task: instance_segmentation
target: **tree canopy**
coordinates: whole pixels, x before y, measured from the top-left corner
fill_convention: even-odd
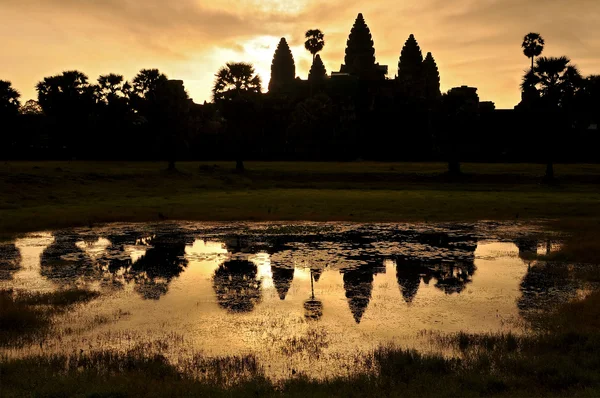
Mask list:
[[[0,117],[5,116],[13,115],[13,116],[18,114],[20,106],[20,94],[17,90],[12,87],[12,83],[8,81],[0,80]]]
[[[305,49],[311,53],[313,57],[313,61],[318,52],[322,51],[325,45],[324,35],[322,31],[318,29],[310,29],[305,34],[306,41],[305,42]]]
[[[240,62],[238,63],[228,63],[217,72],[215,82],[213,88],[213,98],[215,101],[224,100],[231,100],[237,97],[250,94],[257,94],[261,92],[261,79],[255,72],[253,65],[249,63]]]
[[[531,59],[531,69],[535,68],[534,67],[534,61],[535,57],[540,56],[544,49],[545,41],[539,33],[529,33],[524,37],[522,45],[523,52],[525,56]]]

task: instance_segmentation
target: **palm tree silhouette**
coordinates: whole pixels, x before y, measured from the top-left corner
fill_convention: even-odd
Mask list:
[[[260,76],[256,74],[253,65],[249,63],[239,62],[241,63],[228,63],[217,72],[212,92],[214,101],[222,108],[226,119],[231,123],[230,129],[234,143],[236,153],[236,169],[239,173],[244,171],[243,155],[248,134],[248,130],[252,128],[252,124],[256,122],[256,113],[255,106],[256,98],[261,92],[261,81]]]
[[[536,56],[540,56],[543,51],[545,43],[543,37],[538,33],[528,33],[524,38],[522,45],[524,55],[531,59],[531,70],[535,69],[534,68],[534,59]]]
[[[261,79],[255,72],[253,65],[249,63],[240,62],[238,63],[228,63],[217,72],[215,82],[213,88],[213,97],[215,101],[222,100],[231,100],[246,94],[261,93]]]
[[[322,31],[318,29],[311,29],[306,32],[305,35],[306,40],[305,45],[305,49],[311,53],[313,58],[313,64],[316,56],[320,51],[322,51],[325,45],[324,35]]]
[[[542,107],[547,114],[548,123],[551,123],[552,128],[556,128],[560,121],[555,120],[558,116],[567,114],[576,94],[580,87],[583,80],[579,71],[576,66],[570,64],[570,58],[563,56],[560,57],[542,57],[537,60],[535,71],[535,77],[540,90]],[[552,155],[548,153],[549,159],[547,163],[545,180],[554,180],[554,173]],[[534,80],[532,76],[527,79]],[[551,137],[548,141],[554,141]]]
[[[134,78],[132,84],[134,93],[142,97],[146,97],[147,93],[153,92],[160,83],[163,83],[168,80],[167,76],[163,74],[157,69],[142,69]]]
[[[12,87],[12,83],[8,81],[0,80],[0,114],[4,115],[5,114],[18,113],[20,106],[19,100],[20,96],[19,92]]]

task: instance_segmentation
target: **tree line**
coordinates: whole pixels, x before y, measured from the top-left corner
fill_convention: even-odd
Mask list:
[[[81,71],[68,71],[42,79],[37,85],[37,99],[21,104],[19,92],[7,81],[0,81],[0,157],[8,159],[86,159],[163,160],[173,169],[177,160],[235,159],[237,170],[243,170],[244,160],[257,159],[300,160],[447,160],[451,172],[460,173],[460,161],[531,161],[547,163],[547,178],[553,178],[554,161],[597,161],[593,148],[599,142],[597,126],[600,121],[600,76],[584,77],[567,57],[541,57],[545,42],[539,34],[526,35],[521,48],[532,63],[522,79],[522,102],[511,112],[494,111],[493,105],[480,103],[475,89],[460,87],[441,94],[439,69],[431,53],[423,54],[414,36],[410,35],[400,54],[397,77],[390,79],[382,77],[388,71],[375,62],[375,50],[369,29],[360,13],[350,34],[344,65],[340,73],[328,75],[319,53],[325,47],[325,35],[318,29],[307,30],[305,47],[312,55],[313,61],[307,80],[297,78],[293,55],[284,37],[275,50],[268,93],[262,93],[263,83],[249,62],[229,62],[216,72],[211,103],[195,104],[189,97],[181,80],[171,80],[157,69],[143,69],[129,81],[119,74],[100,75],[94,82]]]

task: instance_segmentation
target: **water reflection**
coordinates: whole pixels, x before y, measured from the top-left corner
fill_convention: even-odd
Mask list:
[[[54,241],[43,251],[40,262],[41,268],[41,275],[51,281],[62,286],[70,286],[85,283],[89,283],[101,279],[102,275],[101,269],[96,266],[86,252],[76,244],[81,241],[81,236],[77,233],[69,231],[57,231],[53,233]]]
[[[312,320],[318,320],[322,317],[323,313],[323,302],[315,298],[314,289],[315,278],[318,274],[320,277],[320,271],[317,275],[317,271],[310,270],[311,288],[311,298],[304,302],[305,318]]]
[[[153,236],[144,243],[149,247],[145,253],[129,267],[124,271],[125,279],[134,283],[136,292],[146,299],[157,300],[168,292],[168,287],[172,280],[181,274],[188,265],[188,261],[185,257],[185,249],[187,244],[193,243],[193,239],[186,239],[186,235],[176,232],[166,234],[160,234]]]
[[[540,241],[524,232],[499,239],[491,227],[473,225],[397,224],[303,224],[301,228],[286,225],[177,223],[153,225],[112,225],[104,228],[67,230],[38,234],[0,245],[0,288],[49,290],[72,286],[86,286],[102,292],[101,298],[56,321],[58,325],[82,332],[64,334],[53,343],[57,351],[70,352],[76,347],[81,349],[118,347],[141,340],[181,335],[181,340],[167,338],[174,359],[199,351],[215,356],[253,352],[270,366],[268,371],[289,375],[292,368],[313,376],[339,375],[352,368],[357,350],[370,351],[379,344],[394,343],[416,349],[416,336],[423,330],[478,333],[520,331],[524,320],[535,322],[535,314],[579,295],[582,288],[572,276],[572,265],[538,261],[533,254],[555,249],[555,242]],[[346,359],[345,367],[330,366]],[[282,354],[282,345],[292,349]],[[309,353],[318,352],[318,358]]]
[[[341,225],[324,233],[265,233],[263,229],[241,229],[236,227],[192,228],[178,225],[154,227],[142,226],[90,230],[63,230],[52,233],[52,241],[44,248],[39,261],[39,275],[58,287],[92,285],[111,291],[133,291],[143,300],[157,301],[168,295],[171,284],[187,271],[190,262],[200,261],[210,269],[194,273],[206,276],[216,304],[222,311],[241,314],[256,311],[272,290],[285,309],[294,306],[303,312],[306,319],[321,319],[323,315],[323,300],[315,297],[314,285],[325,275],[330,275],[326,288],[342,296],[355,324],[360,324],[373,300],[379,276],[390,272],[396,291],[395,300],[409,306],[418,302],[422,289],[433,289],[448,295],[460,295],[477,279],[476,250],[483,235],[471,226],[416,228],[398,228],[391,225]],[[580,287],[573,282],[566,265],[531,264],[533,253],[554,248],[551,241],[541,242],[531,237],[521,236],[513,241],[527,271],[516,287],[521,294],[517,305],[522,314],[533,309],[547,308],[549,304],[574,297]],[[9,281],[20,271],[21,253],[14,243],[0,244],[0,280]],[[192,247],[199,241],[209,242],[219,248],[219,253],[193,253]],[[310,277],[310,298],[297,302],[292,291],[303,291]],[[333,275],[339,275],[339,285],[335,285]]]
[[[271,269],[273,282],[276,290],[279,296],[280,300],[285,300],[286,295],[289,290],[293,280],[294,276],[294,268],[290,268],[271,264]]]
[[[242,312],[251,312],[261,300],[261,281],[257,279],[257,266],[252,262],[245,260],[231,260],[223,263],[219,267],[215,272],[213,282],[213,286],[219,306],[233,313]]]
[[[15,272],[16,272],[20,269],[21,257],[20,252],[14,243],[0,243],[0,280],[11,280]]]

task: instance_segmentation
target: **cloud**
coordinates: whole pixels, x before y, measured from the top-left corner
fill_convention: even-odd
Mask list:
[[[34,96],[33,85],[45,75],[76,68],[86,71],[91,76],[112,71],[130,76],[143,67],[159,67],[171,76],[184,79],[195,99],[201,101],[210,97],[210,89],[215,71],[228,60],[254,62],[267,86],[272,45],[282,36],[287,37],[295,57],[298,75],[306,79],[312,57],[302,48],[306,29],[321,28],[327,37],[322,57],[329,72],[338,70],[343,60],[348,34],[358,13],[363,13],[374,38],[378,63],[389,65],[390,77],[396,75],[398,58],[408,34],[414,33],[424,53],[431,51],[439,64],[443,90],[462,84],[477,86],[482,99],[495,100],[500,107],[512,107],[520,98],[518,82],[528,63],[520,48],[522,37],[530,31],[539,31],[546,39],[545,55],[567,55],[587,73],[600,73],[600,16],[596,0],[430,0],[412,1],[309,0],[0,0],[0,13],[3,17],[0,33],[7,56],[0,65],[0,78],[9,78],[27,96]]]

